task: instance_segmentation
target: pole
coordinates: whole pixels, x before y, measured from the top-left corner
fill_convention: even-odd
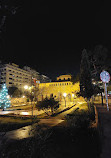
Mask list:
[[[106,81],[105,83],[105,91],[106,99],[107,111],[109,111],[108,101],[107,90]]]
[[[66,106],[66,97],[65,99],[65,108]]]

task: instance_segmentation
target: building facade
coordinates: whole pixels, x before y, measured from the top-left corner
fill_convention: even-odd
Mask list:
[[[0,67],[0,84],[6,83],[7,87],[10,87],[15,86],[22,90],[23,89],[25,85],[31,86],[31,74],[27,71],[20,68],[19,67],[19,66],[13,63],[11,64],[1,64]]]
[[[20,66],[13,63],[5,64],[0,63],[0,85],[4,83],[6,83],[7,87],[10,87],[15,86],[20,89],[23,90],[25,85],[30,86],[28,87],[33,86],[35,86],[39,84],[40,83],[44,83],[52,81],[48,77],[44,75],[40,75],[40,73],[33,69],[27,66],[24,66],[23,69],[19,67]]]
[[[46,83],[51,82],[51,79],[48,77],[44,75],[40,75],[40,79],[39,77],[40,81],[40,83]]]
[[[24,66],[23,69],[29,72],[30,72],[30,73],[32,77],[32,85],[36,85],[34,84],[38,83],[36,84],[40,83],[44,83],[51,82],[51,79],[48,77],[44,75],[41,75],[40,73],[33,69],[27,66]]]
[[[27,66],[24,66],[23,69],[29,72],[31,76],[31,85],[34,86],[40,81],[40,73],[33,69]]]
[[[58,77],[57,76],[57,81],[61,81],[65,80],[66,82],[66,80],[70,81],[72,77],[70,76],[72,75],[62,75]]]
[[[65,99],[70,102],[74,102],[73,101],[76,96],[76,94],[79,90],[80,92],[79,82],[78,82],[74,84],[70,81],[69,80],[67,77],[67,75],[64,75],[64,77],[62,76],[59,76],[59,79],[57,77],[57,81],[48,83],[40,83],[39,86],[39,90],[40,92],[38,97],[39,101],[44,99],[44,98],[52,96],[56,98],[54,99],[56,99],[62,102]],[[60,78],[62,80],[59,80]],[[62,78],[63,77],[63,80]]]

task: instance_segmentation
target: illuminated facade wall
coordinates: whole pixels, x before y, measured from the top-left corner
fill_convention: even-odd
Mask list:
[[[71,80],[71,75],[62,75],[58,77],[57,76],[57,80],[63,80],[61,81],[66,80]]]
[[[11,64],[5,64],[1,65],[0,70],[0,84],[6,83],[7,87],[15,86],[19,88],[19,89],[23,89],[24,88],[24,84],[25,85],[31,86],[31,75],[28,71],[22,70],[24,69],[19,68],[19,66],[13,63]]]
[[[38,99],[41,100],[46,97],[50,97],[51,95],[56,96],[54,97],[60,101],[61,101],[65,98],[63,97],[64,95],[65,92],[67,96],[66,97],[67,101],[73,101],[74,97],[75,96],[71,94],[74,94],[80,90],[79,83],[79,82],[74,84],[70,81],[63,81],[61,82],[56,82],[44,83],[40,83],[39,86],[40,93]]]

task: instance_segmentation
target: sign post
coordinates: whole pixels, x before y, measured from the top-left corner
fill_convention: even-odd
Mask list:
[[[102,71],[100,74],[100,78],[104,84],[104,87],[106,99],[107,111],[109,111],[108,101],[107,88],[106,82],[107,84],[110,80],[110,74],[106,71]]]

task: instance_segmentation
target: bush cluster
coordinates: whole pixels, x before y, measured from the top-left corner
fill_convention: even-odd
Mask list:
[[[80,110],[78,109],[72,113],[67,115],[66,118],[67,124],[69,127],[78,128],[82,128],[80,129],[87,128],[91,125],[92,121],[96,120],[95,119],[95,112],[94,107],[95,106],[91,105],[90,110],[86,111],[84,110]]]

